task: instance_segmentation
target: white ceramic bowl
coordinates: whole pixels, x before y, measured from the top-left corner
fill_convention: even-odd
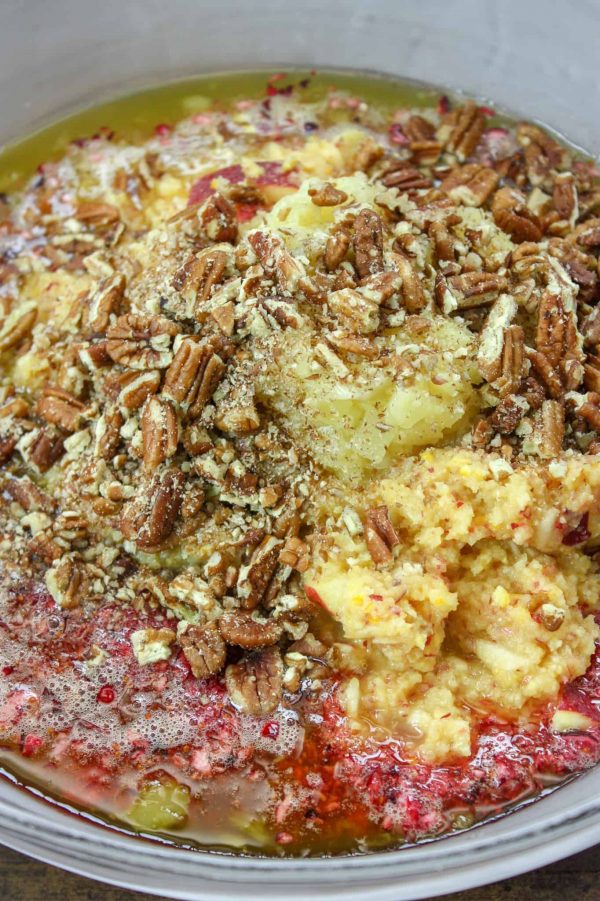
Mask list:
[[[0,75],[2,87],[0,142],[17,137],[77,108],[141,87],[207,71],[258,67],[323,66],[376,70],[457,88],[546,122],[592,152],[600,149],[600,86],[597,45],[600,22],[600,3],[594,0],[572,4],[525,0],[302,0],[286,3],[281,0],[169,0],[168,4],[145,0],[56,0],[52,2],[5,0],[0,6]],[[557,859],[594,844],[600,825],[600,770],[596,768],[533,805],[470,831],[413,848],[358,857],[316,860],[261,860],[187,851],[133,838],[46,803],[36,795],[0,779],[0,843],[59,866],[115,884],[181,899],[287,898],[292,899],[415,899],[453,891],[506,877]]]

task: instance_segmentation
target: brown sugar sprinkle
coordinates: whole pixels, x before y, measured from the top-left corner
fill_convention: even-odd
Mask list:
[[[525,123],[506,131],[506,149],[493,150],[498,134],[476,103],[468,102],[441,113],[404,111],[386,127],[360,119],[364,137],[352,151],[336,145],[336,163],[324,163],[323,176],[302,168],[303,135],[288,121],[276,145],[295,154],[293,171],[270,160],[274,142],[259,129],[245,135],[223,116],[211,134],[222,153],[243,147],[244,166],[225,166],[196,182],[172,168],[167,154],[154,146],[135,164],[121,157],[110,179],[111,193],[75,191],[68,224],[54,214],[52,181],[29,190],[24,220],[37,236],[34,254],[9,208],[1,223],[11,250],[0,270],[0,351],[5,378],[0,393],[0,462],[7,520],[14,535],[23,516],[39,530],[20,534],[18,561],[49,579],[60,606],[95,605],[102,592],[114,601],[168,610],[174,624],[183,610],[199,621],[170,631],[170,643],[184,655],[197,679],[224,673],[230,698],[240,709],[259,716],[271,712],[300,677],[285,657],[298,653],[315,611],[303,588],[330,528],[316,514],[328,468],[281,418],[266,375],[276,369],[291,387],[290,346],[306,356],[307,383],[323,377],[340,392],[392,370],[394,384],[411,384],[421,367],[437,390],[445,386],[426,345],[431,324],[454,321],[470,335],[469,356],[479,408],[465,412],[464,431],[455,441],[520,464],[553,460],[566,451],[596,454],[600,445],[600,314],[599,310],[600,190],[596,176],[573,165],[570,154],[539,127]],[[375,566],[390,564],[401,538],[386,507],[357,503],[348,527],[362,535]],[[26,284],[31,272],[58,285],[33,303]],[[122,543],[128,566],[109,565],[114,537]],[[294,203],[302,196],[302,214],[319,226],[296,228]],[[155,587],[138,591],[133,580],[145,577]],[[180,181],[182,193],[170,201],[169,187]],[[545,629],[555,628],[551,610],[546,611]],[[364,186],[353,197],[352,175]],[[383,416],[376,426],[384,436],[388,425]]]

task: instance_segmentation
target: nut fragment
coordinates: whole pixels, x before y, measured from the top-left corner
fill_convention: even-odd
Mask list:
[[[121,274],[115,274],[102,282],[92,296],[89,303],[89,326],[92,332],[99,333],[105,332],[109,323],[111,313],[115,313],[124,295],[125,279]]]
[[[62,455],[64,448],[62,437],[50,429],[43,428],[38,431],[33,440],[29,445],[27,454],[28,458],[42,473],[47,471]]]
[[[318,188],[310,188],[308,192],[313,204],[320,207],[329,207],[339,205],[347,201],[348,195],[344,192],[340,190],[330,183],[325,183]]]
[[[563,404],[555,400],[546,400],[539,411],[537,411],[535,419],[534,433],[540,456],[547,458],[553,458],[559,455],[562,450],[565,428],[565,413]]]
[[[543,236],[538,217],[527,208],[525,196],[519,191],[508,187],[504,187],[497,191],[492,202],[492,212],[496,225],[511,236],[516,243],[527,242],[539,242]]]
[[[258,605],[264,596],[279,564],[279,555],[283,541],[267,534],[262,540],[253,553],[249,563],[240,568],[237,583],[237,593],[243,608],[252,609]]]
[[[355,264],[358,274],[361,279],[378,273],[384,270],[383,257],[383,224],[379,215],[371,210],[363,209],[356,218],[354,225],[354,232],[353,243],[355,255]]]
[[[383,505],[370,509],[367,513],[365,524],[365,538],[368,549],[374,562],[378,564],[389,562],[392,558],[392,549],[399,544],[399,538],[390,520],[387,506]]]
[[[256,620],[250,613],[241,611],[226,613],[219,619],[218,626],[222,637],[227,644],[238,646],[248,650],[268,647],[278,642],[283,633],[283,626],[278,622],[272,619],[261,621]]]
[[[197,678],[206,678],[219,672],[225,664],[226,654],[226,646],[215,623],[212,622],[204,626],[189,625],[178,631],[178,638],[184,655],[190,665],[193,675]]]
[[[450,113],[452,128],[451,132],[446,143],[446,150],[454,153],[460,162],[472,154],[479,142],[485,128],[485,117],[472,100]]]
[[[33,303],[19,305],[5,318],[0,329],[0,354],[14,347],[22,341],[30,334],[37,317],[37,305]]]
[[[436,284],[436,297],[444,312],[448,314],[458,309],[467,309],[492,303],[502,291],[506,290],[508,283],[504,276],[493,273],[475,271],[467,272],[445,279],[439,275]]]
[[[11,478],[6,481],[3,487],[7,494],[21,506],[26,512],[37,511],[42,511],[50,514],[55,509],[55,503],[52,498],[43,491],[26,476],[19,478]]]
[[[77,431],[80,427],[82,416],[85,406],[68,392],[56,387],[47,386],[44,390],[42,395],[37,404],[37,412],[39,416],[49,423],[57,425],[66,431],[73,432]]]
[[[197,418],[214,393],[225,372],[225,364],[219,355],[213,352],[213,346],[210,342],[200,343],[188,338],[183,340],[166,374],[163,390],[164,395],[179,404],[183,412],[193,418]]]
[[[118,318],[116,323],[107,330],[107,352],[116,363],[135,369],[159,369],[166,368],[172,360],[171,341],[179,330],[175,323],[161,316],[147,316],[135,313],[129,313]]]
[[[156,469],[159,465],[175,454],[179,440],[179,424],[176,412],[172,403],[167,398],[152,396],[146,402],[142,412],[141,423],[143,446],[143,461],[145,469],[150,470]]]
[[[123,535],[137,544],[141,549],[150,549],[158,546],[172,533],[181,505],[185,475],[178,469],[168,469],[156,474],[141,497],[133,499],[124,508],[121,516],[120,525]]]
[[[279,651],[273,648],[250,654],[237,663],[227,667],[225,676],[227,689],[232,702],[244,712],[257,716],[265,715],[276,709],[282,696],[283,688],[283,665]]]
[[[345,257],[351,242],[350,237],[345,231],[338,231],[330,235],[327,241],[325,252],[325,264],[328,271],[332,271],[336,270]]]
[[[301,573],[305,572],[308,568],[310,564],[310,551],[309,546],[298,537],[293,536],[288,538],[284,546],[279,555],[279,559],[281,563],[294,569]]]
[[[454,167],[449,174],[445,176],[440,185],[440,190],[447,194],[454,200],[469,206],[479,207],[485,203],[497,186],[499,179],[499,175],[494,169],[475,163]]]
[[[63,557],[46,572],[45,580],[48,590],[58,605],[64,609],[72,609],[79,606],[82,598],[85,594],[88,583],[83,564],[73,558]]]

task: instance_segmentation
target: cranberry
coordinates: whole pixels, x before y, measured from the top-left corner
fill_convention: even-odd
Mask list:
[[[404,133],[400,124],[395,123],[390,126],[388,133],[391,141],[396,144],[403,146],[408,144],[409,142],[407,137]]]
[[[108,685],[104,685],[99,690],[96,697],[98,702],[108,704],[112,703],[115,699],[115,692],[113,688]]]
[[[582,516],[577,526],[563,537],[562,544],[566,546],[574,546],[583,543],[588,540],[591,536],[588,526],[589,520],[589,513],[585,512]]]
[[[438,100],[437,107],[437,111],[439,115],[443,115],[449,112],[451,106],[450,101],[447,95],[441,95]]]
[[[2,672],[4,676],[8,676],[12,674],[14,670],[14,667],[7,665],[2,667]]]
[[[275,721],[270,721],[265,723],[261,731],[261,736],[275,740],[276,740],[279,734],[280,728],[279,724]]]
[[[32,734],[28,734],[25,738],[23,744],[22,752],[24,756],[29,757],[34,756],[39,751],[43,744],[42,738]]]
[[[165,137],[170,135],[172,131],[172,126],[165,123],[160,123],[155,126],[155,132],[157,136],[161,137]]]

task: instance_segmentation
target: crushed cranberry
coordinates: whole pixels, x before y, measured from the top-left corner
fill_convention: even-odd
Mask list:
[[[439,115],[443,115],[449,112],[451,106],[449,98],[447,95],[441,95],[438,100],[437,107],[437,111]]]
[[[6,665],[2,667],[2,672],[4,676],[8,676],[13,673],[14,669],[14,667],[7,665]]]
[[[407,145],[409,141],[402,128],[399,123],[393,123],[388,130],[388,134],[391,141],[396,144],[402,146]]]
[[[43,747],[43,740],[39,737],[33,734],[28,734],[25,738],[23,742],[22,752],[24,756],[29,757],[33,756]]]
[[[562,540],[562,544],[566,546],[574,546],[583,543],[588,540],[591,536],[588,525],[589,525],[589,513],[585,512],[582,516],[577,527],[565,534]]]
[[[280,728],[279,724],[275,721],[269,721],[263,725],[261,732],[261,736],[275,740],[278,738],[279,734]]]
[[[155,126],[155,134],[160,137],[165,137],[169,136],[172,132],[172,126],[165,123],[160,123]]]

